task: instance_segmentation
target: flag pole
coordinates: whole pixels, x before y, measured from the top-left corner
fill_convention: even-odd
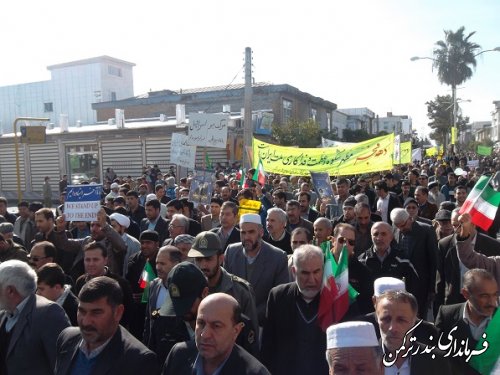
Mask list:
[[[493,178],[493,175],[489,177],[487,182],[476,197],[473,200],[469,207],[474,207],[477,202],[481,197],[483,193],[489,185]],[[477,185],[477,182],[474,186],[472,191],[471,192],[474,190],[475,185]],[[463,214],[464,212],[460,213]],[[496,174],[495,175],[496,177]]]

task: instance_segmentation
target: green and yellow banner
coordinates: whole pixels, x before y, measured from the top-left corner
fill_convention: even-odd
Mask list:
[[[452,127],[451,130],[451,144],[454,145],[456,144],[457,136],[457,129],[456,127]]]
[[[400,143],[400,159],[399,163],[402,164],[408,164],[412,162],[412,150],[411,141],[407,141],[409,142],[404,142]],[[395,162],[394,160],[394,164],[397,164],[396,160]]]
[[[290,175],[308,176],[312,172],[327,172],[331,175],[338,176],[368,173],[378,171],[389,170],[393,167],[394,133],[351,145],[328,148],[307,148],[287,147],[270,144],[253,138],[253,163],[255,167],[260,159],[266,172]]]
[[[490,156],[492,153],[493,148],[491,147],[480,145],[478,145],[477,148],[477,153],[480,155],[486,156]]]
[[[442,155],[443,153],[443,146],[441,145],[437,147],[432,147],[425,150],[425,155],[427,156],[431,156]]]

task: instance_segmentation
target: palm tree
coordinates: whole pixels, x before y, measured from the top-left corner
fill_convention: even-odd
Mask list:
[[[433,66],[437,69],[438,77],[440,82],[445,84],[451,86],[452,90],[453,110],[453,127],[456,127],[457,108],[456,101],[456,87],[472,77],[474,68],[476,67],[476,61],[477,51],[481,49],[479,45],[469,40],[476,32],[472,32],[467,35],[464,35],[465,29],[464,25],[455,32],[449,30],[445,30],[445,39],[436,42],[436,47],[433,52],[434,58]]]

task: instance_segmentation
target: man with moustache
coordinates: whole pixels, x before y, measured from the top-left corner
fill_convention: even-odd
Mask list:
[[[444,337],[452,336],[458,342],[464,340],[468,340],[468,347],[472,349],[476,348],[478,342],[481,338],[498,307],[498,285],[493,275],[484,269],[475,268],[466,272],[463,277],[463,282],[462,293],[466,301],[462,303],[441,306],[437,315],[435,323],[438,330]],[[469,363],[465,362],[465,357],[459,356],[452,356],[451,363],[454,373],[463,374],[479,374],[475,370],[470,367]]]
[[[59,375],[82,374],[134,375],[139,373],[150,374],[159,374],[159,368],[155,354],[149,350],[125,329],[119,325],[124,309],[122,292],[118,283],[109,277],[101,276],[90,280],[82,289],[79,294],[79,305],[77,317],[79,327],[72,327],[64,330],[60,335],[57,341],[57,357],[54,374]]]
[[[415,326],[417,319],[417,314],[418,308],[417,301],[413,295],[405,291],[397,290],[392,290],[384,293],[376,299],[375,310],[379,327],[384,355],[385,366],[384,374],[400,374],[419,375],[423,374],[434,375],[451,375],[450,365],[447,358],[443,358],[437,350],[428,353],[423,353],[427,346],[421,344],[417,341],[411,340],[414,332],[410,330]],[[420,349],[418,355],[410,355],[418,349]]]
[[[324,255],[321,249],[313,245],[303,245],[295,250],[293,254],[293,266],[292,270],[297,281],[277,286],[270,290],[262,336],[261,354],[263,363],[273,375],[287,375],[311,373],[320,375],[328,373],[328,365],[324,357],[326,349],[326,335],[321,329],[317,321],[323,274]]]
[[[216,293],[207,297],[200,303],[197,315],[195,330],[195,340],[179,343],[173,347],[165,363],[162,374],[167,375],[191,374],[246,375],[270,375],[269,371],[256,359],[235,343],[243,327],[241,320],[241,311],[237,302],[233,297],[223,293]]]
[[[167,285],[167,279],[169,274],[173,267],[182,261],[182,252],[174,246],[168,245],[160,248],[156,257],[156,269],[158,276],[149,284],[148,300],[145,315],[145,320],[143,338],[143,342],[150,349],[156,353],[160,364],[163,364],[171,347],[170,345],[165,345],[165,342],[170,341],[169,335],[172,333],[168,328],[169,320],[159,316],[159,311],[165,302],[170,297]]]
[[[223,292],[232,296],[239,302],[242,313],[248,318],[247,327],[244,328],[241,335],[245,335],[241,344],[246,349],[251,353],[257,354],[258,349],[256,334],[258,331],[258,324],[254,293],[252,288],[247,281],[237,276],[228,273],[222,266],[224,259],[224,255],[219,238],[215,233],[207,231],[197,235],[188,256],[194,259],[196,266],[198,266],[207,278],[209,290],[210,294]]]
[[[269,291],[275,286],[289,282],[287,267],[287,257],[284,251],[273,246],[262,240],[264,232],[261,222],[261,217],[257,214],[245,214],[240,217],[240,232],[241,242],[228,246],[225,252],[224,261],[224,268],[230,273],[240,277],[248,281],[252,286],[255,292],[256,299],[256,303],[259,325],[263,324]]]

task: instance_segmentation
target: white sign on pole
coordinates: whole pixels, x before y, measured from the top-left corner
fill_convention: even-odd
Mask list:
[[[417,161],[421,162],[422,160],[422,150],[421,148],[417,148],[413,150],[412,151],[412,163],[413,161]]]
[[[182,167],[194,169],[195,165],[196,151],[196,146],[188,144],[188,136],[184,134],[180,133],[173,133],[172,135],[170,155],[170,163],[175,164]]]
[[[393,160],[395,164],[400,164],[401,156],[400,143],[400,135],[397,135],[394,139],[394,155]]]
[[[206,147],[222,148],[226,148],[227,140],[228,125],[230,117],[226,114],[207,114],[191,113],[189,117],[189,136],[188,144],[191,145]]]
[[[322,146],[323,148],[330,147],[339,147],[343,146],[345,147],[354,145],[356,143],[346,142],[336,141],[327,139],[322,137]]]

